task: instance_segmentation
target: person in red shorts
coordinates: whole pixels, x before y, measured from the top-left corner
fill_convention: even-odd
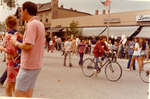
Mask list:
[[[8,32],[5,37],[4,42],[4,47],[0,46],[0,50],[4,51],[6,54],[6,58],[7,62],[6,60],[7,70],[7,75],[6,90],[6,96],[12,96],[14,91],[15,91],[15,87],[16,77],[18,73],[19,70],[20,58],[19,54],[21,53],[21,49],[20,51],[19,48],[14,46],[11,42],[11,37],[12,39],[13,35],[16,35],[17,38],[15,39],[19,39],[19,35],[21,34],[17,33],[17,20],[15,16],[8,16],[8,19],[7,17],[5,24],[6,22],[6,25]]]

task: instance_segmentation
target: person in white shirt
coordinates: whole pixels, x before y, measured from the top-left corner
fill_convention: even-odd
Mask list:
[[[54,50],[54,45],[53,40],[50,40],[49,45],[49,49],[51,52],[52,54]],[[48,50],[48,52],[49,52],[49,51]]]
[[[75,54],[76,46],[76,42],[75,38],[72,38],[71,48],[72,54],[73,56]]]
[[[134,51],[133,54],[130,65],[130,71],[131,71],[133,64],[133,60],[135,60],[136,59],[138,63],[139,69],[139,71],[141,71],[143,66],[141,65],[143,65],[142,60],[141,49],[142,51],[142,46],[140,46],[140,43],[138,38],[134,38],[135,44],[134,48],[133,46]]]
[[[77,37],[76,36],[75,42],[76,44],[75,53],[78,53],[78,44],[80,43],[80,39]]]
[[[64,49],[65,53],[64,58],[64,66],[66,66],[66,61],[68,55],[69,57],[69,66],[72,67],[71,58],[71,48],[72,42],[70,37],[68,37],[64,44]]]

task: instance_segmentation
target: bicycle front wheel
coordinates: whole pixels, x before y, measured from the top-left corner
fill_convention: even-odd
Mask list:
[[[83,61],[83,65],[81,67],[82,73],[87,77],[91,77],[95,74],[93,72],[95,64],[93,59],[89,58],[87,58]]]
[[[146,62],[145,64],[144,62],[143,68],[144,69],[140,71],[139,74],[140,77],[143,82],[148,83],[150,82],[149,80],[150,74],[150,62]]]
[[[114,82],[119,80],[121,78],[122,74],[122,68],[119,63],[115,62],[112,62],[108,64],[105,68],[105,74],[107,79]]]

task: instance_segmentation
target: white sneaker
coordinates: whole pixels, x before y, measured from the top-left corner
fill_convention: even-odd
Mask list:
[[[125,71],[130,71],[130,69],[128,68],[126,68]]]

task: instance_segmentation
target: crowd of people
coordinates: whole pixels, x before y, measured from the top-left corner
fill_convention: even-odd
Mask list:
[[[79,54],[81,59],[80,61],[79,59],[79,63],[82,64],[83,55],[86,54],[93,54],[93,50],[99,37],[78,37],[78,36],[73,38],[69,37],[63,38],[65,37],[60,37],[54,36],[51,38],[48,36],[47,36],[49,40],[47,40],[47,51],[50,52],[58,51],[62,51],[62,55],[65,55],[64,66],[66,66],[65,60],[66,62],[66,57],[68,54],[70,60],[71,57],[71,54]],[[143,58],[148,60],[149,58],[149,44],[148,39],[135,37],[131,38],[125,38],[125,40],[120,38],[116,39],[109,38],[108,41],[106,36],[105,35],[104,40],[105,38],[105,43],[108,47],[110,51],[111,50],[115,51],[117,56],[116,57],[123,59],[129,59],[128,65],[127,68],[131,67],[130,64],[130,63],[133,64],[133,70],[135,70],[135,61],[132,62],[131,60],[135,60],[136,59],[132,57],[135,56],[136,50],[137,49],[133,49],[139,45],[139,53],[141,56],[145,56]],[[71,61],[71,59],[69,62],[70,66],[72,66]]]

